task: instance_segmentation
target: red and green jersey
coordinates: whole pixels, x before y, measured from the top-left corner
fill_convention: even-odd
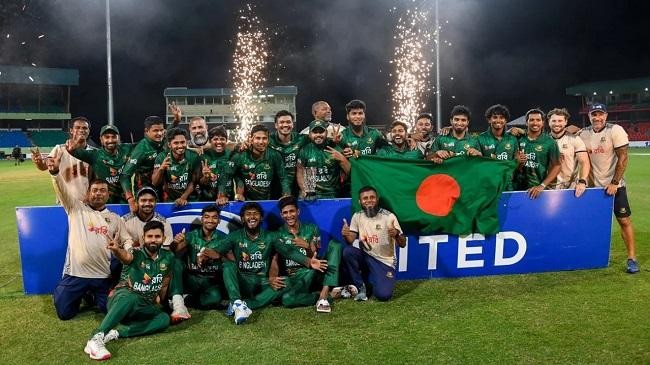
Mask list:
[[[307,223],[301,223],[298,231],[294,232],[290,231],[286,224],[279,229],[277,233],[277,237],[280,242],[298,249],[303,255],[307,256],[307,250],[301,247],[295,246],[292,240],[297,236],[305,240],[309,244],[314,244],[317,251],[320,247],[321,239],[319,228],[315,224]],[[302,265],[302,264],[290,259],[286,258],[284,260],[284,265],[290,277],[302,269],[307,270],[312,270]]]
[[[468,149],[472,148],[479,149],[479,145],[477,139],[472,137],[467,133],[460,139],[455,137],[451,134],[444,136],[443,135],[437,136],[432,145],[431,150],[433,152],[443,150],[447,151],[452,152],[456,155],[466,155]]]
[[[284,244],[280,244],[275,233],[260,229],[258,236],[252,239],[248,237],[245,229],[240,229],[227,235],[224,240],[219,241],[215,249],[222,254],[232,251],[236,262],[240,272],[250,274],[261,276],[266,276],[271,253],[275,251],[280,253],[283,257],[291,259],[297,262],[305,262],[307,257],[300,252],[296,247],[290,247]]]
[[[298,163],[304,168],[304,184],[312,186],[318,198],[336,198],[341,188],[341,175],[342,169],[339,161],[333,158],[332,155],[324,150],[325,145],[320,146],[310,142],[304,147],[300,151],[298,155]],[[341,151],[340,147],[336,147],[337,151]]]
[[[113,204],[126,203],[120,181],[120,177],[124,164],[128,161],[128,157],[134,145],[130,144],[119,144],[116,149],[115,153],[111,154],[104,149],[95,149],[89,150],[81,148],[76,149],[70,153],[78,159],[87,163],[92,167],[92,171],[95,177],[104,181],[108,184],[109,192],[109,198],[108,203]]]
[[[214,260],[201,266],[198,265],[197,256],[203,248],[208,248],[213,249],[217,247],[219,241],[223,240],[227,236],[223,233],[215,230],[209,240],[204,237],[202,227],[189,232],[185,235],[185,239],[187,246],[187,250],[183,261],[186,266],[188,271],[193,274],[206,275],[213,274],[220,270],[222,265],[220,260]]]
[[[272,185],[279,184],[283,195],[291,195],[290,183],[286,175],[283,161],[281,155],[274,150],[268,148],[258,160],[254,158],[249,150],[244,151],[233,156],[233,174],[237,188],[243,187],[246,200],[267,200],[271,199]]]
[[[536,138],[532,140],[526,135],[519,139],[519,149],[525,153],[526,157],[526,161],[522,168],[517,171],[515,179],[515,189],[520,190],[526,190],[529,188],[540,185],[546,177],[549,169],[552,163],[559,163],[559,151],[556,141],[547,134],[543,133]]]
[[[139,189],[144,186],[152,186],[152,176],[154,163],[158,154],[164,149],[162,142],[155,142],[145,136],[132,150],[128,161],[124,164],[120,178],[121,185],[124,192],[132,192]],[[133,176],[133,184],[131,180]],[[135,184],[135,189],[132,185]]]
[[[163,173],[163,189],[166,194],[164,201],[173,201],[181,197],[187,188],[190,182],[195,183],[198,181],[198,175],[201,167],[199,155],[194,151],[187,149],[181,159],[177,160],[172,156],[170,160],[171,164]],[[159,168],[167,156],[168,152],[160,152],[156,158],[154,168]]]
[[[355,151],[359,151],[360,155],[374,155],[378,149],[384,146],[386,142],[382,134],[376,129],[367,127],[364,124],[361,136],[354,134],[352,128],[347,128],[340,133],[342,137],[339,146],[343,149],[349,147]]]
[[[402,159],[423,159],[424,157],[420,149],[410,150],[406,145],[401,149],[396,146],[391,144],[383,147],[377,151],[377,156],[382,157]]]
[[[205,150],[201,158],[206,161],[212,173],[210,180],[207,186],[201,184],[200,189],[199,187],[201,200],[211,201],[216,199],[219,193],[222,193],[232,200],[234,196],[234,192],[232,175],[234,163],[230,160],[231,156],[231,152],[227,149],[220,153],[213,150]]]
[[[145,249],[131,249],[133,259],[131,263],[123,267],[122,278],[116,288],[125,287],[132,291],[137,293],[149,300],[153,301],[159,293],[162,287],[165,278],[172,275],[175,263],[175,257],[172,252],[165,250],[159,250],[156,259],[151,258]]]

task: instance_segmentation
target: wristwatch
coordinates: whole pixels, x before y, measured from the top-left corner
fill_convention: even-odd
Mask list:
[[[612,179],[611,182],[611,184],[616,185],[620,184],[619,183],[619,181],[615,179]]]
[[[579,184],[581,183],[586,185],[587,183],[585,179],[578,179],[577,182]]]

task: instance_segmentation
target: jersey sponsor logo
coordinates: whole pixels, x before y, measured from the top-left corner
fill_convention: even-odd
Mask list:
[[[503,152],[499,154],[494,157],[498,160],[508,160],[508,156],[507,152]]]
[[[88,226],[88,231],[96,234],[103,235],[104,235],[108,234],[108,226],[104,225],[100,226],[95,226],[91,221]]]
[[[372,154],[372,148],[369,146],[367,147],[362,150],[360,150],[360,154],[363,155],[368,155]]]
[[[606,152],[605,148],[601,145],[596,148],[588,151],[590,152],[588,153],[597,154],[602,154],[606,153]]]

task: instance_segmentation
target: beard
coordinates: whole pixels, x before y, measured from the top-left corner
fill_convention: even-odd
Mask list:
[[[369,207],[364,207],[363,210],[367,217],[372,218],[373,218],[378,214],[379,208],[376,204],[375,206]]]
[[[191,141],[194,145],[198,146],[202,146],[206,144],[208,141],[208,140],[207,136],[203,133],[197,133],[197,134],[191,137]]]
[[[159,251],[160,247],[160,246],[154,243],[150,243],[152,244],[147,244],[145,245],[145,249],[151,254],[155,254]]]

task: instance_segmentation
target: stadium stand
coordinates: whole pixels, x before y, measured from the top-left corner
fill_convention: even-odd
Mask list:
[[[31,143],[25,134],[21,131],[0,131],[0,148],[12,148],[16,146],[24,147],[31,146]]]
[[[61,130],[43,130],[41,131],[31,131],[31,138],[35,146],[44,147],[52,147],[58,144],[64,143],[67,139],[67,133]]]

